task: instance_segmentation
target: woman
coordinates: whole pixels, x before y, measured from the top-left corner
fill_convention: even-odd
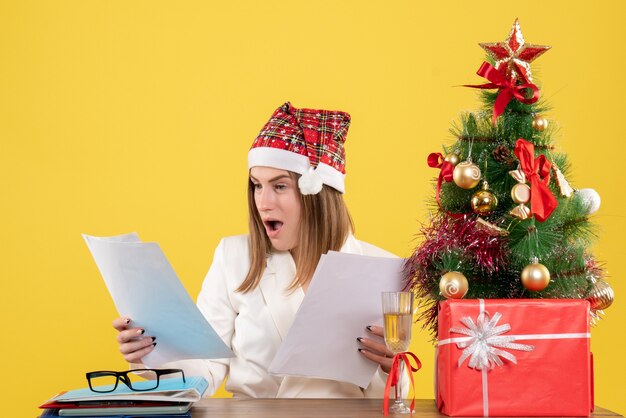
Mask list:
[[[197,302],[199,309],[236,356],[230,359],[177,361],[163,366],[182,368],[187,375],[204,375],[210,383],[206,395],[213,394],[228,374],[226,389],[238,397],[382,397],[393,354],[381,343],[371,338],[359,337],[361,355],[381,365],[367,389],[336,381],[289,376],[283,377],[268,374],[267,369],[287,332],[302,301],[321,255],[331,250],[365,255],[393,256],[385,251],[354,238],[352,221],[343,200],[345,169],[344,144],[351,118],[346,112],[294,108],[290,103],[286,103],[275,111],[254,142],[248,154],[249,177],[248,196],[250,235],[225,238],[219,244]],[[146,330],[133,327],[130,318],[118,318],[112,324],[117,330],[121,353],[128,362],[137,363],[159,343]],[[382,327],[368,326],[366,331],[382,337]]]

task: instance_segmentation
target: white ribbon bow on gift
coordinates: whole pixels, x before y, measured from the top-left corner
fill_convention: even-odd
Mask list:
[[[488,313],[483,311],[478,315],[476,323],[469,316],[459,319],[467,328],[451,328],[449,332],[467,335],[470,338],[463,338],[463,341],[457,342],[457,347],[464,350],[458,362],[459,368],[469,356],[470,360],[468,366],[477,370],[488,370],[492,369],[496,366],[502,366],[503,364],[501,357],[517,364],[516,357],[511,353],[502,349],[517,350],[529,352],[533,350],[534,346],[530,345],[514,343],[516,336],[501,336],[512,328],[509,324],[497,325],[502,315],[497,313],[490,319]]]

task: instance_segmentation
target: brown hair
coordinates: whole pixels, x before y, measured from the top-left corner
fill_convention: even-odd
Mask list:
[[[305,195],[299,194],[302,208],[298,243],[293,255],[296,262],[296,275],[289,289],[293,289],[308,282],[312,276],[322,255],[330,251],[339,251],[350,233],[354,231],[353,222],[340,192],[328,186],[324,185],[320,193],[313,195]],[[266,266],[266,257],[270,253],[272,246],[256,206],[254,196],[254,184],[248,179],[249,236],[250,252],[250,268],[246,277],[236,291],[245,293],[251,291],[258,286]],[[294,172],[289,172],[291,178],[297,182],[300,176]]]

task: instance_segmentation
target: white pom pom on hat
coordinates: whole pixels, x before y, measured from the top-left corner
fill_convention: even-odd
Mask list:
[[[321,177],[313,167],[309,167],[309,169],[306,173],[302,174],[298,181],[298,185],[301,193],[304,195],[313,195],[319,193],[322,189],[323,185],[323,181]]]

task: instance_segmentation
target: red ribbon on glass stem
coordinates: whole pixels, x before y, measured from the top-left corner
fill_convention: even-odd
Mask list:
[[[387,379],[384,395],[383,413],[386,417],[389,413],[389,400],[391,387],[397,385],[400,375],[400,366],[403,361],[406,366],[410,379],[411,385],[413,388],[413,399],[410,406],[411,413],[414,409],[415,397],[415,389],[413,376],[413,372],[417,372],[421,367],[421,362],[415,354],[410,352],[402,352],[395,355],[393,358],[392,366]],[[411,363],[409,357],[413,358],[415,361],[415,367]],[[402,396],[402,388],[398,388],[400,395],[400,399]]]
[[[558,205],[558,202],[548,187],[550,176],[551,162],[542,154],[535,158],[534,155],[534,145],[520,137],[516,143],[514,151],[520,162],[520,166],[530,184],[531,194],[531,212],[539,222],[543,222],[547,219]]]
[[[484,61],[476,74],[490,81],[490,83],[479,85],[463,85],[466,87],[482,89],[493,89],[498,88],[500,91],[494,103],[493,118],[494,124],[498,116],[502,114],[510,101],[514,97],[519,101],[525,104],[534,104],[539,98],[539,91],[536,85],[529,83],[517,85],[514,81],[510,81],[506,76],[490,64]],[[532,97],[528,98],[524,95],[524,90],[528,88],[533,91]]]

